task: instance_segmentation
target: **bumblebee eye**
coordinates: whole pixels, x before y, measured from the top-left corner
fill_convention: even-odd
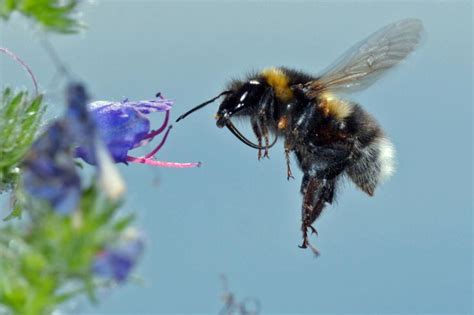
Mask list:
[[[241,114],[247,109],[255,108],[260,102],[267,88],[265,85],[255,80],[251,80],[243,85],[239,90],[233,93],[226,97],[219,108],[218,114],[222,115],[226,111],[232,116],[238,113]]]

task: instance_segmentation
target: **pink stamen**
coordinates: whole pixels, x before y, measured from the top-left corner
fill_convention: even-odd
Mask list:
[[[174,162],[169,162],[154,160],[153,158],[159,150],[163,147],[172,128],[172,125],[168,127],[168,128],[162,139],[155,149],[154,149],[149,153],[141,157],[127,156],[127,162],[146,164],[147,165],[160,167],[173,168],[189,168],[200,167],[201,162],[182,163]],[[168,124],[170,115],[168,110],[165,117],[163,124],[156,130],[151,132],[141,141],[139,146],[143,145],[149,142],[157,135],[163,132]]]
[[[169,162],[161,161],[154,160],[150,158],[140,157],[127,156],[127,161],[130,162],[135,163],[139,163],[154,166],[170,168],[191,168],[198,167],[202,164],[200,162],[186,163]]]
[[[172,128],[172,126],[169,126],[169,127],[162,139],[160,143],[159,143],[155,149],[154,149],[149,153],[144,156],[144,158],[152,158],[162,147],[165,143],[170,132]]]
[[[157,135],[163,132],[167,125],[168,125],[170,113],[169,114],[169,110],[167,110],[165,114],[165,118],[162,125],[156,130],[152,131],[144,137],[142,141],[147,139],[151,139]]]

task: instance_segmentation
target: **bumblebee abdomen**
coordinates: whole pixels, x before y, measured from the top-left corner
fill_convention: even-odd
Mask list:
[[[318,98],[318,105],[323,116],[332,118],[337,120],[341,122],[345,120],[352,112],[353,108],[353,104],[345,100],[338,98],[329,92],[322,92]]]
[[[394,161],[395,157],[395,152],[394,147],[390,140],[386,137],[378,123],[366,112],[359,105],[354,105],[351,113],[346,119],[347,127],[354,136],[353,162],[347,167],[347,174],[356,185],[369,195],[373,195],[375,189],[378,184],[389,177],[394,173],[395,169]]]

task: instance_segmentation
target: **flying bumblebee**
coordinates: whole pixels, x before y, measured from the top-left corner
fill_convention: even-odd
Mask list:
[[[303,240],[301,248],[309,248],[317,255],[318,250],[308,241],[308,231],[318,234],[312,224],[318,218],[326,204],[331,204],[334,200],[337,183],[345,175],[349,178],[364,192],[372,196],[377,185],[394,172],[394,148],[377,122],[359,105],[343,98],[338,95],[365,89],[405,58],[418,46],[423,28],[420,19],[404,19],[388,25],[368,37],[350,49],[321,75],[315,76],[283,67],[272,67],[250,76],[244,81],[231,81],[225,91],[208,101],[201,104],[179,117],[177,121],[225,95],[216,115],[218,128],[226,127],[240,140],[247,145],[258,150],[258,158],[268,157],[269,148],[273,146],[279,136],[284,138],[284,153],[286,158],[287,178],[293,178],[290,166],[290,153],[294,152],[299,166],[304,174],[301,186],[301,192],[303,196],[301,229]],[[240,117],[249,118],[257,143],[250,141],[232,124],[231,117]],[[275,141],[270,141],[270,134],[275,135]]]

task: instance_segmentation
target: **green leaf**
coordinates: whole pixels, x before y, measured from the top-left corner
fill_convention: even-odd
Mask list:
[[[12,12],[16,11],[34,20],[46,29],[46,30],[61,33],[74,33],[80,30],[81,24],[74,16],[75,10],[80,0],[7,0],[0,0],[0,18],[8,19]]]
[[[22,208],[19,204],[15,204],[14,208],[13,209],[8,216],[3,219],[5,222],[13,219],[18,218],[20,219],[22,215]]]
[[[13,93],[11,89],[7,88],[3,92],[0,101],[0,193],[4,190],[12,188],[18,181],[19,175],[19,171],[18,167],[22,158],[33,142],[40,124],[40,119],[44,111],[44,108],[41,94],[30,101],[27,92],[23,92]]]
[[[16,5],[17,1],[15,0],[0,0],[0,17],[5,19],[8,18],[12,11],[15,10]]]
[[[131,223],[135,220],[135,215],[133,214],[131,214],[119,219],[118,219],[116,223],[113,226],[113,227],[116,232],[120,232],[124,231],[127,227],[129,227]]]
[[[47,205],[36,202],[28,207],[30,219],[12,223],[8,222],[0,227],[0,311],[7,310],[14,314],[30,315],[49,314],[61,304],[80,295],[87,296],[92,304],[99,303],[95,290],[108,284],[114,284],[110,280],[100,281],[94,273],[92,267],[99,252],[120,240],[124,229],[130,225],[133,219],[133,215],[117,218],[119,203],[108,200],[94,183],[82,192],[80,207],[73,214],[68,216],[57,214]],[[18,198],[21,202],[21,193]],[[17,190],[21,190],[20,184]]]

